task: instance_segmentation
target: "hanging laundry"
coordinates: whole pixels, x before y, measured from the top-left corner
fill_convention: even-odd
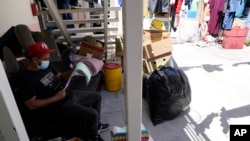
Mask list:
[[[154,13],[157,14],[161,14],[162,13],[162,9],[163,3],[162,5],[162,0],[158,0],[157,3]]]
[[[235,11],[239,10],[241,2],[241,0],[229,0],[228,6],[227,10],[228,8],[229,12],[237,12]]]
[[[236,17],[240,17],[243,16],[243,12],[247,3],[248,0],[236,0],[237,2],[235,3],[237,3],[236,7],[237,5],[236,10],[236,15],[235,13]]]
[[[174,32],[176,31],[179,24],[180,17],[179,15],[183,1],[184,0],[175,0],[175,3],[170,3],[171,10],[170,11],[170,15],[172,18],[171,22],[171,26]]]
[[[151,15],[154,14],[158,14],[167,13],[169,9],[169,1],[167,0],[150,0],[148,1],[149,11]]]
[[[208,25],[208,30],[209,34],[214,35],[212,36],[217,36],[219,32],[220,29],[221,19],[220,19],[222,15],[224,8],[224,0],[209,0],[210,15],[210,19]]]
[[[118,0],[118,4],[121,8],[122,6],[122,0]]]
[[[228,10],[226,10],[222,25],[222,29],[225,30],[231,30],[232,28],[235,16],[235,12],[231,12]]]
[[[249,10],[247,18],[245,22],[245,26],[250,27],[250,12]]]
[[[171,24],[171,28],[174,32],[178,29],[174,26],[175,21],[176,23],[175,18],[176,20],[175,6],[174,4],[170,4],[170,10]]]
[[[183,1],[184,0],[176,0],[174,7],[175,13],[178,14],[180,13],[181,8]]]
[[[176,0],[170,0],[170,4],[173,5],[175,4]]]
[[[198,0],[192,0],[190,9],[188,10],[193,11],[197,11],[198,9]]]
[[[162,0],[162,7],[161,5],[162,10],[161,13],[168,13],[169,11],[169,0]]]
[[[148,0],[148,9],[150,14],[153,15],[157,4],[158,0]]]
[[[231,30],[232,28],[236,13],[236,12],[239,8],[241,1],[242,0],[229,0],[228,3],[227,10],[225,11],[225,15],[223,19],[222,28],[224,30]]]
[[[189,6],[188,7],[189,10],[191,7],[192,1],[194,0],[185,0],[185,5]]]

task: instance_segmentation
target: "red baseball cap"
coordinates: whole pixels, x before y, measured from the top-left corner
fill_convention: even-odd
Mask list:
[[[52,49],[49,49],[46,43],[44,42],[35,42],[37,43],[33,43],[28,46],[27,53],[28,56],[33,57],[45,55],[50,53],[56,50]]]

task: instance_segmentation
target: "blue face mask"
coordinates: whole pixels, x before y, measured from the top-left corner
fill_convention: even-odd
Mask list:
[[[48,68],[50,62],[48,61],[42,61],[40,65],[37,67],[41,70],[43,70]]]

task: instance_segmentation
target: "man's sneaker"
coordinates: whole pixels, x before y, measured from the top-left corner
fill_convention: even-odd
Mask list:
[[[71,9],[76,9],[83,8],[81,7],[83,6],[78,3],[74,3],[76,4],[71,4]]]
[[[103,140],[99,134],[94,141],[104,141],[104,138]]]
[[[46,7],[42,7],[41,10],[47,11],[49,9]]]
[[[98,133],[105,131],[109,129],[109,124],[104,124],[102,123],[98,125]]]

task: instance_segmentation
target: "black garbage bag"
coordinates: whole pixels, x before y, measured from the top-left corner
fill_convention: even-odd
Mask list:
[[[155,126],[167,120],[170,120],[175,118],[188,109],[191,102],[191,90],[188,78],[184,72],[181,69],[168,66],[161,66],[158,68],[153,72],[148,80],[148,84],[147,102],[149,107],[150,113],[150,117],[153,124]]]
[[[142,90],[142,97],[145,99],[147,99],[148,87],[148,81],[152,73],[150,72],[146,73],[143,74],[142,85],[143,85]],[[165,65],[166,66],[176,68],[178,68],[178,66],[173,57],[174,56],[171,56],[168,61]]]
[[[148,81],[150,77],[151,73],[145,73],[143,74],[142,87],[142,96],[145,100],[147,98],[148,88]]]
[[[165,65],[165,66],[169,67],[178,68],[178,66],[176,62],[173,57],[174,56],[171,56],[168,61]]]

